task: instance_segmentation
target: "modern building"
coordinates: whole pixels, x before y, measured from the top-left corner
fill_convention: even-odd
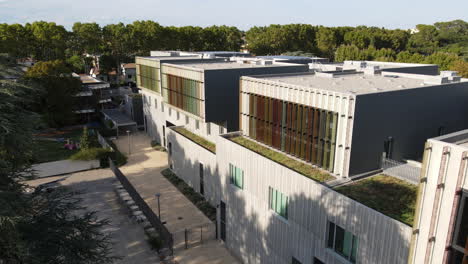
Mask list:
[[[336,72],[353,70],[360,71],[375,72],[377,73],[381,71],[403,73],[421,74],[430,75],[438,75],[439,73],[438,65],[434,64],[426,64],[404,63],[389,62],[371,61],[346,61],[339,63],[335,62],[329,63],[322,61],[317,61],[309,64],[311,70],[321,72]]]
[[[238,130],[239,96],[239,80],[241,76],[271,73],[304,72],[309,68],[305,65],[273,63],[245,63],[231,62],[221,58],[202,59],[198,57],[136,57],[137,71],[137,83],[144,97],[145,121],[148,133],[157,141],[164,145],[167,126],[186,126],[195,133],[213,141],[218,134]]]
[[[468,130],[453,133],[430,139],[426,142],[419,192],[419,197],[416,212],[415,222],[413,229],[412,244],[408,263],[417,263],[430,264],[434,263],[461,264],[468,263],[468,134]]]
[[[380,164],[383,153],[388,158],[396,160],[410,159],[421,160],[424,143],[428,139],[441,134],[457,131],[468,127],[468,105],[465,100],[468,96],[468,80],[463,80],[449,72],[444,72],[439,76],[434,76],[389,72],[345,71],[347,72],[327,72],[287,74],[241,77],[241,94],[240,129],[245,136],[329,171],[339,177],[347,177],[381,169]]]
[[[272,60],[276,62],[293,63],[302,64],[317,63],[326,63],[330,62],[328,58],[313,57],[295,56],[277,55],[274,55],[270,56],[258,56],[254,58],[257,58],[267,60]]]
[[[225,51],[151,51],[150,54],[151,57],[158,57],[167,56],[171,57],[184,56],[196,56],[200,58],[227,58],[235,56],[240,57],[249,57],[253,56],[251,54],[247,52]]]
[[[430,76],[434,71],[433,66],[401,65],[388,67],[391,71],[386,71],[384,66],[369,65],[346,69],[308,71],[308,66],[247,58],[231,61],[218,58],[203,59],[199,56],[136,57],[137,83],[143,95],[144,112],[147,133],[168,148],[170,168],[217,209],[218,237],[242,263],[393,263],[406,263],[410,258],[410,245],[413,234],[412,220],[405,220],[394,213],[407,216],[413,213],[411,206],[392,207],[392,212],[375,205],[395,203],[396,190],[403,188],[416,197],[416,185],[385,175],[389,183],[376,183],[381,176],[369,176],[372,171],[379,172],[382,155],[395,160],[408,159],[419,160],[424,150],[424,143],[427,139],[468,127],[468,106],[465,102],[468,97],[468,81],[451,72]],[[364,191],[358,187],[368,180],[372,181]],[[404,68],[417,74],[395,72]]]

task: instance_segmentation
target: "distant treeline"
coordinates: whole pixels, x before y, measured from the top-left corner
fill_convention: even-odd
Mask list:
[[[41,21],[26,25],[14,24],[0,24],[0,53],[6,53],[18,57],[33,57],[39,60],[66,60],[80,68],[80,63],[87,63],[81,56],[85,53],[94,54],[102,54],[105,67],[115,66],[122,62],[131,61],[135,55],[149,55],[150,50],[185,50],[190,51],[213,50],[226,50],[239,51],[243,45],[252,53],[258,55],[276,54],[313,55],[327,57],[335,61],[352,60],[375,60],[440,64],[442,70],[455,68],[463,73],[468,74],[467,66],[468,52],[468,23],[461,19],[447,22],[439,22],[432,25],[418,25],[413,31],[396,29],[392,30],[382,28],[361,26],[357,27],[328,27],[303,24],[273,25],[262,27],[254,27],[244,32],[235,27],[222,26],[200,27],[187,26],[183,27],[166,27],[152,21],[136,21],[131,24],[112,24],[102,27],[95,23],[75,23],[71,31],[67,31],[63,26]]]

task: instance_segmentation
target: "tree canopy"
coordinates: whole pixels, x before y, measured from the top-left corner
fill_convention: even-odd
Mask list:
[[[62,264],[69,263],[83,264],[92,263],[111,263],[115,260],[110,251],[111,242],[109,236],[101,232],[108,220],[97,219],[94,212],[85,212],[79,204],[80,200],[75,194],[65,189],[57,189],[52,192],[35,191],[31,193],[25,192],[25,186],[19,182],[33,175],[29,167],[35,150],[33,133],[38,121],[38,115],[33,112],[30,106],[37,98],[29,95],[36,93],[36,88],[20,77],[17,81],[7,80],[0,80],[0,147],[0,263],[53,263]],[[0,56],[0,76],[4,75],[4,68],[15,68],[14,64]],[[34,73],[62,74],[57,69],[40,69]]]
[[[224,26],[212,26],[208,27],[186,26],[181,27],[163,26],[153,21],[136,21],[130,24],[119,23],[102,26],[95,23],[75,23],[71,31],[65,30],[62,26],[42,21],[24,25],[16,24],[0,24],[0,53],[8,53],[13,56],[22,57],[30,56],[40,60],[64,60],[75,66],[87,65],[82,57],[81,64],[75,56],[83,57],[83,53],[108,56],[109,69],[118,69],[121,62],[132,62],[135,56],[148,56],[151,50],[184,50],[188,51],[219,50],[237,51],[244,46],[255,55],[275,55],[299,51],[340,61],[354,58],[381,59],[391,61],[420,62],[435,53],[444,53],[448,56],[456,55],[460,61],[468,61],[468,23],[462,20],[439,22],[432,25],[417,25],[414,31],[363,26],[351,27],[328,27],[303,24],[271,25],[251,28],[244,33],[236,27]]]
[[[62,61],[56,60],[54,61],[38,62],[33,67],[29,68],[25,75],[26,80],[31,84],[37,87],[37,93],[32,93],[28,96],[38,98],[33,105],[33,111],[40,113],[46,122],[53,127],[58,127],[69,124],[74,121],[74,116],[73,109],[76,102],[74,96],[81,90],[81,80],[72,76],[72,70]]]

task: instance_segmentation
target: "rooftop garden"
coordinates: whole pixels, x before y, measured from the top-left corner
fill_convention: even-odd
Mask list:
[[[297,160],[286,155],[280,152],[267,147],[261,145],[251,140],[241,136],[233,137],[228,139],[239,144],[257,153],[270,159],[303,175],[316,181],[321,182],[325,182],[334,179],[330,174],[319,169],[311,165],[301,161]]]
[[[395,219],[411,226],[412,226],[414,219],[415,206],[417,195],[417,186],[408,183],[402,180],[382,174],[363,179],[350,184],[338,187],[335,190],[359,202],[384,214]]]
[[[174,127],[173,130],[180,134],[184,136],[201,146],[210,151],[214,153],[216,153],[216,145],[210,141],[193,133],[186,129],[182,127]]]

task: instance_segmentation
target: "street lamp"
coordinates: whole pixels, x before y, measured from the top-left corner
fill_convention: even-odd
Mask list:
[[[157,197],[158,205],[158,216],[160,221],[161,221],[161,217],[160,206],[160,198],[161,194],[160,193],[156,193],[155,196]]]
[[[130,142],[130,130],[125,131],[127,132],[128,138],[128,155],[132,154],[131,153],[130,145],[131,147]]]

